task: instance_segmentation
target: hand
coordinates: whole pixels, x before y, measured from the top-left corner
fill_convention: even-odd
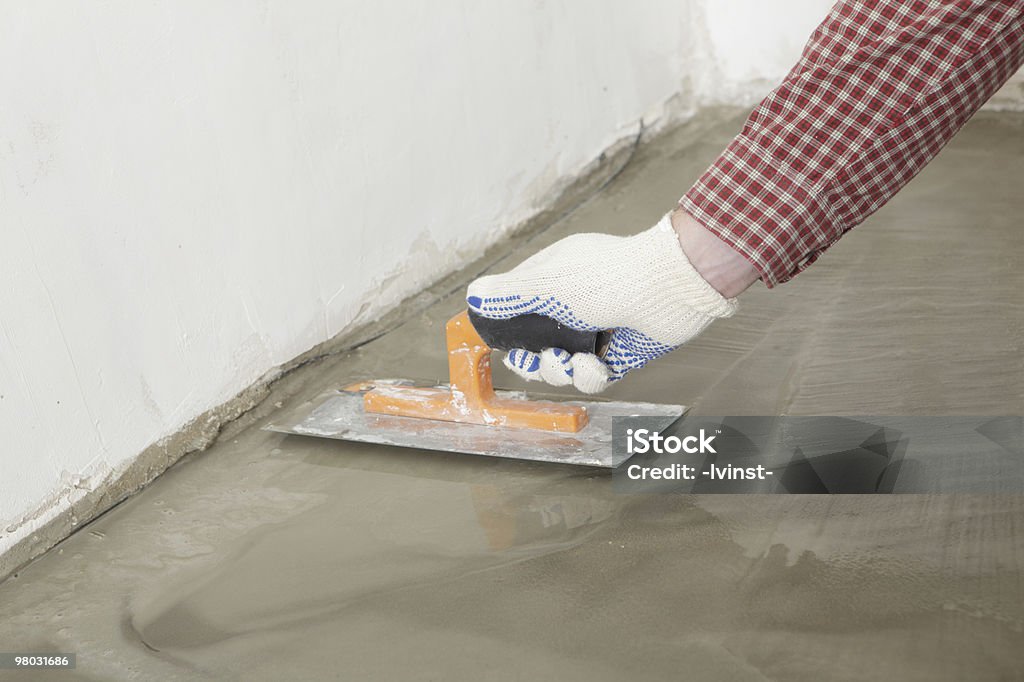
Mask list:
[[[571,354],[559,348],[548,348],[539,354],[521,349],[510,350],[504,364],[526,380],[543,380],[558,387],[571,384],[584,393],[598,393],[628,373],[699,335],[714,319],[733,315],[738,302],[725,298],[701,277],[684,254],[668,214],[648,231],[627,238],[594,233],[569,236],[535,254],[508,273],[482,277],[469,284],[466,303],[476,314],[495,319],[506,319],[531,312],[546,315],[569,327],[583,331],[613,330],[609,346],[603,359],[588,353]]]

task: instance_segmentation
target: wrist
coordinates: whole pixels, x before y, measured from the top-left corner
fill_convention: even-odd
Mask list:
[[[701,277],[725,298],[734,298],[748,288],[760,278],[760,273],[745,257],[716,235],[699,223],[683,209],[678,208],[672,212],[671,221],[682,249],[687,258]]]

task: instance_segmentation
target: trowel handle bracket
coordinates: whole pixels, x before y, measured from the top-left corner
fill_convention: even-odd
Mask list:
[[[524,428],[567,433],[579,432],[588,422],[588,414],[585,406],[546,401],[501,397],[493,390],[490,361],[491,349],[470,321],[465,310],[447,321],[446,330],[449,370],[449,386],[445,388],[423,388],[404,386],[375,386],[364,394],[364,411],[368,413],[516,428]]]

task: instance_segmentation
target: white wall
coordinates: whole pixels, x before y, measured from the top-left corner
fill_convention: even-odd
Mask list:
[[[697,89],[703,103],[754,105],[793,67],[814,28],[826,17],[835,0],[785,0],[781,2],[765,2],[761,0],[703,0],[698,6],[699,21],[705,30],[699,35],[700,45]]]
[[[571,176],[678,91],[686,68],[686,2],[490,2],[184,1],[81,3],[51,1],[5,4],[0,35],[0,392],[0,553],[148,446],[249,385],[270,369],[400,300],[468,259],[537,210],[556,182]]]

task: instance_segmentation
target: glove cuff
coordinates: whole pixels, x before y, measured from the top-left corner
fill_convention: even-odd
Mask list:
[[[730,317],[740,308],[737,298],[726,299],[699,274],[682,249],[678,236],[671,222],[671,213],[666,213],[664,217],[653,227],[637,236],[647,238],[653,257],[658,261],[658,269],[665,280],[662,284],[665,292],[696,311],[712,319]]]

